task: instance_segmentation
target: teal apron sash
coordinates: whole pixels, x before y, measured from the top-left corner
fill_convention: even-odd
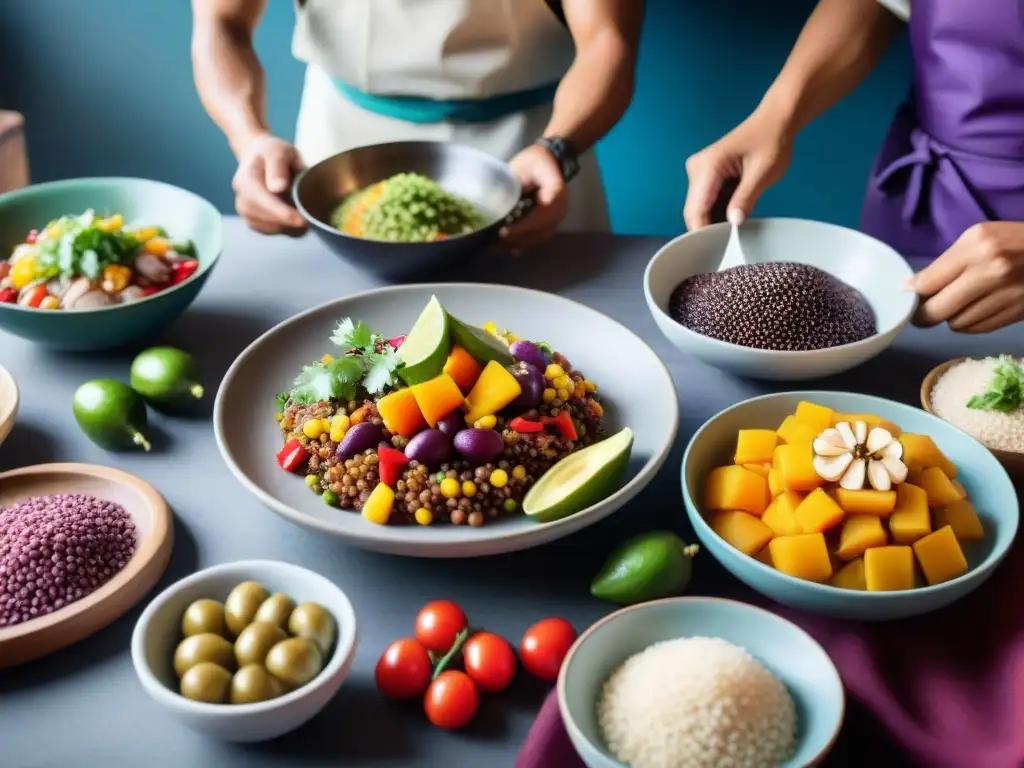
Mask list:
[[[398,96],[370,94],[335,80],[339,92],[355,105],[369,112],[417,124],[441,123],[446,121],[468,123],[487,123],[552,102],[558,86],[557,82],[528,90],[498,95],[482,99],[440,100],[411,96]]]

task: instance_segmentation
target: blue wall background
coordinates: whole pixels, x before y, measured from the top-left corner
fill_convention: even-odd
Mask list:
[[[0,106],[17,109],[26,116],[32,174],[35,181],[85,175],[135,175],[158,178],[193,190],[232,211],[230,181],[235,165],[222,136],[205,115],[193,90],[189,57],[190,12],[187,0],[4,0],[0,20]],[[613,223],[617,232],[671,235],[681,231],[680,212],[686,189],[684,159],[735,125],[753,108],[783,62],[815,0],[648,0],[636,98],[630,112],[598,148],[609,191]],[[787,178],[761,200],[760,215],[794,215],[854,226],[857,222],[860,198],[873,155],[895,107],[906,92],[910,72],[904,39],[857,92],[805,132],[796,146],[794,163]],[[268,73],[270,122],[275,131],[290,138],[299,101],[303,67],[290,57],[293,8],[287,0],[273,0],[257,35],[258,51]]]

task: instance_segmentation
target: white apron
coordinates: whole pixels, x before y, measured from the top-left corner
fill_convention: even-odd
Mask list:
[[[407,140],[449,141],[474,146],[506,161],[541,136],[551,116],[550,103],[484,123],[453,122],[415,123],[357,108],[339,89],[336,80],[370,94],[425,97],[432,99],[479,99],[536,88],[559,80],[572,62],[574,51],[571,37],[543,0],[309,0],[299,6],[292,53],[308,64],[294,142],[305,162],[310,165],[341,151],[368,144]],[[580,156],[580,172],[570,185],[570,210],[560,229],[572,231],[607,231],[610,227],[603,185],[593,150]]]

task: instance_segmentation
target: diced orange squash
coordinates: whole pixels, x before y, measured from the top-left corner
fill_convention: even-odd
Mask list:
[[[813,465],[813,452],[810,443],[789,443],[777,447],[774,452],[773,459],[773,467],[780,471],[784,485],[787,489],[799,491],[810,491],[823,485],[825,481],[816,472]]]
[[[971,502],[967,499],[962,499],[942,508],[934,510],[934,528],[937,530],[948,525],[952,528],[954,534],[959,541],[979,541],[984,539],[984,531],[982,523]]]
[[[463,405],[463,395],[457,384],[448,374],[442,373],[436,377],[415,385],[411,389],[417,405],[426,422],[433,428],[440,420]]]
[[[939,467],[949,479],[954,479],[957,474],[957,468],[939,449],[930,436],[910,433],[903,433],[899,438],[903,451],[902,461],[911,471],[926,469],[930,467]]]
[[[771,497],[774,498],[780,495],[786,490],[781,471],[774,467],[769,470],[768,476],[769,492]]]
[[[776,431],[779,438],[786,443],[791,444],[805,443],[810,444],[820,433],[811,426],[803,422],[797,420],[796,417],[791,415],[786,417],[780,426]]]
[[[774,568],[774,563],[771,556],[770,546],[767,545],[754,555],[755,559],[769,566]]]
[[[868,591],[887,591],[908,590],[914,588],[914,556],[910,546],[885,546],[868,549],[864,554],[865,583]]]
[[[834,497],[841,508],[848,514],[868,514],[886,518],[895,508],[897,499],[897,491],[853,490],[848,490],[841,487],[835,487]]]
[[[518,397],[521,392],[521,387],[517,379],[497,361],[489,361],[466,398],[467,423],[473,423],[484,416],[496,414]]]
[[[897,486],[897,502],[896,507],[889,519],[889,531],[895,543],[908,545],[931,532],[931,524],[926,491],[919,487],[908,483],[904,483]]]
[[[737,445],[734,457],[735,464],[767,463],[771,461],[773,452],[778,442],[778,435],[774,430],[760,429],[742,429],[738,431]]]
[[[468,392],[473,388],[482,371],[482,366],[464,349],[457,345],[452,348],[442,371],[453,379],[463,392]]]
[[[738,465],[715,468],[709,476],[705,488],[705,506],[712,510],[741,510],[757,516],[762,515],[768,504],[767,479]]]
[[[869,548],[885,546],[888,542],[888,537],[882,525],[881,518],[875,515],[865,514],[855,514],[846,518],[843,525],[836,553],[841,560],[849,561],[860,556]]]
[[[844,520],[844,511],[823,489],[818,488],[807,495],[799,504],[795,510],[794,516],[804,533],[824,532],[836,526]]]
[[[393,510],[395,495],[395,491],[385,483],[381,482],[376,485],[363,505],[361,512],[363,518],[377,525],[386,525]]]
[[[939,584],[956,578],[967,572],[968,564],[951,526],[947,525],[920,539],[913,544],[913,549],[925,578],[929,585]]]
[[[767,479],[770,471],[770,465],[758,463],[746,463],[741,465],[750,471],[754,472]]]
[[[926,492],[928,499],[928,506],[932,508],[941,508],[964,498],[963,494],[954,486],[949,478],[940,467],[935,466],[922,470],[920,478],[920,487]]]
[[[808,533],[793,536],[775,537],[769,544],[770,552],[775,568],[781,572],[794,577],[816,582],[826,582],[832,575],[832,567],[823,533]]]
[[[840,569],[836,571],[829,583],[833,586],[840,588],[863,591],[867,590],[864,561],[863,557],[857,557],[857,558],[843,565]]]
[[[756,517],[743,511],[719,511],[711,519],[709,523],[712,529],[724,540],[732,546],[745,554],[752,556],[762,549],[774,536],[774,532]]]
[[[816,436],[831,426],[834,422],[835,413],[831,408],[805,401],[800,401],[797,406],[794,415],[797,421],[804,423],[814,430]]]
[[[377,403],[377,409],[384,423],[385,428],[392,433],[410,438],[425,428],[427,424],[414,395],[412,388],[403,388],[394,391],[380,399]]]
[[[901,433],[901,429],[894,423],[877,416],[869,414],[845,414],[837,413],[834,420],[833,425],[844,421],[853,424],[859,421],[865,423],[869,429],[876,427],[881,427],[889,431],[892,436],[898,438]]]
[[[803,495],[793,491],[786,491],[773,500],[762,516],[762,521],[779,536],[787,536],[796,535],[804,532],[796,518],[795,511],[803,499]]]
[[[968,494],[965,488],[960,481],[951,478],[951,482],[954,488],[961,494],[962,498],[967,498]]]

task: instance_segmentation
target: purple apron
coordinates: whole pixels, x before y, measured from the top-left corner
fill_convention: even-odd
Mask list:
[[[907,257],[939,257],[969,226],[989,220],[1024,221],[1024,0],[912,0],[909,28],[914,64],[913,93],[894,120],[878,157],[864,201],[861,226],[864,231],[888,243]]]

